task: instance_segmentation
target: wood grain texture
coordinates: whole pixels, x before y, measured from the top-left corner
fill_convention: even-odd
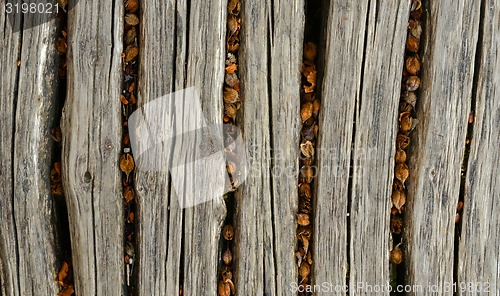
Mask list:
[[[121,109],[120,96],[122,77],[121,67],[123,8],[123,2],[90,2],[80,1],[68,14],[68,91],[61,121],[61,127],[63,135],[62,156],[62,172],[69,218],[75,279],[75,288],[77,295],[124,295],[124,249],[124,225],[122,205],[121,178],[118,162],[121,146]]]
[[[500,284],[500,220],[498,216],[500,209],[500,201],[498,197],[500,193],[500,178],[499,174],[500,158],[497,151],[500,144],[500,78],[498,74],[500,70],[500,8],[492,0],[483,2],[484,17],[482,21],[483,31],[476,94],[474,98],[476,102],[474,127],[465,186],[464,210],[459,251],[458,281],[465,283],[477,283],[478,290],[467,291],[458,295],[497,295]],[[489,293],[480,287],[481,282],[484,287],[489,287]]]
[[[17,101],[14,154],[14,204],[19,253],[19,265],[20,295],[56,295],[61,289],[54,279],[60,265],[56,256],[58,250],[53,199],[50,188],[50,169],[54,142],[51,139],[50,134],[57,105],[56,100],[58,81],[58,53],[55,48],[56,32],[56,19],[48,20],[46,14],[35,14],[24,18],[24,26],[29,28],[23,31],[19,85]]]
[[[298,159],[297,148],[301,127],[299,114],[300,94],[300,78],[299,74],[302,58],[302,42],[304,26],[304,2],[290,3],[269,3],[265,5],[251,1],[242,1],[242,46],[240,52],[240,73],[242,81],[242,93],[243,99],[241,115],[238,125],[242,128],[247,152],[248,176],[241,189],[237,192],[236,227],[235,245],[236,249],[236,290],[246,295],[292,295],[290,284],[297,281],[297,270],[294,257],[295,247],[295,214],[297,210]]]
[[[295,254],[296,232],[296,214],[298,210],[298,197],[297,190],[299,170],[299,156],[298,149],[300,142],[300,130],[302,126],[300,118],[300,70],[302,65],[304,24],[305,20],[304,9],[305,1],[271,1],[270,14],[270,49],[269,54],[271,103],[270,108],[272,136],[271,145],[271,173],[272,183],[271,201],[274,229],[274,253],[276,284],[276,295],[292,295],[291,283],[297,280],[298,276]]]
[[[1,263],[0,274],[0,294],[5,295],[20,295],[18,245],[14,204],[14,164],[13,157],[16,108],[18,83],[17,79],[18,71],[17,61],[20,54],[21,34],[18,30],[22,27],[20,14],[16,16],[12,27],[7,18],[6,9],[0,10],[0,27],[4,37],[3,41],[0,44],[0,69],[4,72],[0,76],[0,120],[0,164],[0,215],[0,259]]]
[[[139,267],[137,271],[138,279],[137,291],[141,295],[177,295],[179,291],[179,281],[181,254],[182,210],[180,210],[176,199],[169,203],[170,193],[169,174],[167,170],[154,172],[143,170],[137,166],[135,177],[138,211],[138,227],[137,238]],[[143,9],[140,26],[141,34],[139,41],[140,50],[139,67],[139,75],[138,112],[143,112],[144,105],[174,91],[175,63],[174,55],[176,40],[175,27],[175,15],[179,13],[176,9],[176,1],[166,1],[159,5],[143,2]],[[135,153],[136,161],[159,162],[167,165],[170,156],[164,145],[158,145],[155,151],[164,153],[147,154],[139,161]],[[148,117],[147,120],[157,121],[161,119]],[[186,18],[185,13],[181,16]]]
[[[410,1],[389,0],[391,1],[370,1],[368,12],[367,35],[365,47],[361,94],[357,103],[356,127],[353,156],[353,178],[351,198],[350,274],[350,285],[354,288],[359,282],[375,286],[390,283],[389,258],[389,241],[390,235],[389,226],[392,186],[394,175],[394,160],[396,136],[398,128],[398,112],[402,71]],[[386,291],[377,293],[360,289],[351,291],[352,295],[390,294]]]
[[[479,20],[480,1],[461,1],[430,1],[427,5],[428,12],[425,26],[422,63],[421,91],[417,103],[416,117],[420,120],[412,135],[409,153],[409,169],[407,210],[406,217],[407,225],[405,231],[407,248],[405,256],[407,273],[406,283],[420,285],[436,284],[441,290],[445,284],[453,282],[455,213],[459,195],[461,168],[463,158],[468,115],[470,110],[472,91],[472,81]],[[429,290],[423,292],[432,294]]]
[[[314,243],[313,256],[314,264],[313,283],[321,283],[326,282],[335,285],[344,285],[346,281],[346,274],[348,266],[347,251],[347,210],[349,173],[355,104],[360,95],[360,84],[363,56],[365,29],[368,7],[367,2],[354,3],[350,1],[331,1],[325,23],[325,37],[323,70],[324,74],[320,88],[321,111],[319,117],[319,129],[317,162],[318,168],[318,173],[315,185],[316,191],[314,226]],[[339,292],[338,296],[346,293]]]
[[[216,295],[217,282],[218,246],[221,225],[225,214],[225,207],[221,196],[203,203],[183,209],[180,202],[187,198],[169,182],[169,174],[168,170],[153,172],[139,169],[136,178],[139,208],[139,252],[140,256],[139,285],[140,293],[150,295],[177,295],[181,286],[185,295]],[[222,86],[224,69],[226,1],[218,1],[214,3],[188,3],[184,1],[170,1],[159,7],[152,5],[145,5],[141,30],[141,68],[139,82],[139,107],[142,111],[146,104],[162,96],[190,87],[195,87],[201,102],[190,101],[195,104],[200,103],[206,123],[222,126]],[[183,101],[177,102],[165,107],[163,114],[181,109],[181,113],[159,118],[166,129],[174,134],[192,129],[201,119],[187,102],[184,108],[174,108],[174,104],[178,104]],[[185,193],[200,198],[210,192],[217,192],[223,184],[207,184],[201,175],[184,175],[184,182],[195,186],[186,186],[184,190],[193,190]],[[173,141],[174,151],[164,142],[155,146],[162,157],[153,160],[161,163],[168,167],[172,164],[172,159],[179,162],[178,147],[187,147],[192,144],[179,137]],[[192,155],[199,155],[202,151],[197,147],[192,151]],[[161,63],[159,67],[151,66]],[[146,157],[142,161],[149,161]]]
[[[222,127],[222,107],[223,103],[222,94],[222,86],[224,75],[226,20],[227,0],[218,0],[207,2],[190,2],[187,11],[189,15],[187,27],[186,71],[183,76],[177,75],[175,81],[185,81],[185,87],[195,87],[200,97],[202,111],[207,123]],[[226,210],[222,196],[183,210],[185,214],[184,225],[183,291],[187,295],[216,295],[217,286],[218,246],[221,229]],[[207,184],[201,175],[192,177],[193,193],[200,198],[209,193],[220,191],[222,184]],[[195,154],[201,152],[197,148]],[[219,130],[221,137],[223,130]],[[223,169],[225,164],[221,164]]]

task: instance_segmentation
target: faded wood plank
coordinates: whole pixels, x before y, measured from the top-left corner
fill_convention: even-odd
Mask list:
[[[242,46],[240,52],[240,71],[242,86],[243,103],[241,121],[237,124],[242,128],[247,152],[247,163],[248,176],[241,189],[237,192],[236,227],[236,290],[247,295],[292,295],[290,284],[297,281],[297,269],[294,258],[295,246],[295,214],[297,210],[298,158],[297,149],[301,125],[299,116],[300,98],[300,79],[299,72],[302,60],[302,45],[304,25],[304,3],[278,3],[272,6],[272,2],[265,5],[251,1],[242,1]],[[262,39],[263,34],[269,35]]]
[[[56,111],[56,101],[58,81],[58,53],[55,46],[56,32],[56,19],[48,20],[49,14],[35,14],[24,17],[24,27],[29,27],[23,31],[19,85],[17,101],[14,155],[14,204],[19,253],[19,263],[20,295],[56,295],[60,289],[59,285],[54,281],[55,275],[61,265],[56,256],[57,251],[55,217],[53,199],[50,188],[50,168],[54,142],[51,139],[50,134]]]
[[[203,179],[203,174],[179,175],[179,171],[172,172],[171,179],[184,178],[185,188],[175,187],[176,181],[169,182],[168,168],[185,160],[188,169],[195,169],[186,158],[190,155],[179,154],[187,149],[193,157],[204,152],[182,137],[176,137],[172,143],[158,142],[154,152],[144,156],[140,163],[154,161],[163,165],[167,169],[152,171],[138,166],[136,181],[140,213],[139,246],[141,264],[139,274],[139,291],[144,294],[153,295],[178,294],[181,282],[184,295],[216,295],[217,281],[218,245],[221,225],[226,210],[221,195],[202,203],[184,208],[183,202],[193,196],[198,200],[208,193],[221,191],[223,184],[211,184]],[[225,1],[213,3],[188,3],[184,1],[172,1],[161,7],[158,15],[158,7],[145,5],[145,9],[142,30],[139,110],[149,122],[161,121],[162,137],[194,130],[202,122],[201,111],[207,124],[222,125],[222,98],[221,87],[224,73]],[[163,107],[157,118],[149,118],[145,106],[156,99],[188,87],[195,87],[200,99],[174,97],[174,101]],[[159,60],[161,67],[153,67]],[[201,110],[195,107],[201,102]],[[158,30],[166,33],[158,35]],[[167,144],[173,144],[174,149]],[[159,155],[159,159],[152,156]]]
[[[297,281],[298,277],[295,254],[296,234],[296,215],[298,208],[298,197],[297,190],[299,170],[299,161],[298,146],[300,142],[300,131],[302,126],[300,118],[300,86],[301,80],[300,71],[302,64],[304,27],[305,19],[304,11],[305,1],[272,1],[269,10],[270,18],[268,34],[270,34],[270,58],[268,62],[270,67],[270,84],[271,146],[271,198],[274,254],[276,295],[294,295],[290,286],[292,282]],[[271,264],[271,258],[269,258],[267,264]],[[246,101],[253,100],[250,96]]]
[[[120,95],[122,78],[121,65],[122,42],[123,2],[80,1],[68,14],[68,91],[61,121],[61,127],[63,135],[62,150],[62,173],[69,218],[76,292],[80,295],[111,295],[124,294],[124,265],[123,261],[124,225],[122,203],[121,174],[118,165],[121,146],[121,110]]]
[[[468,0],[456,1],[447,0],[427,3],[427,16],[424,37],[422,64],[421,91],[417,104],[416,117],[420,120],[411,137],[412,142],[409,149],[409,164],[410,176],[408,180],[408,195],[406,219],[407,223],[405,231],[407,248],[405,256],[407,273],[407,284],[427,287],[429,283],[441,288],[453,282],[453,268],[455,217],[456,208],[459,195],[461,168],[463,157],[468,115],[470,108],[475,51],[478,33],[480,2]]]
[[[500,209],[500,201],[498,197],[500,193],[500,158],[497,151],[500,144],[500,78],[498,74],[500,70],[500,8],[493,0],[483,2],[484,17],[482,21],[483,36],[481,45],[481,56],[476,96],[475,120],[467,173],[465,187],[463,222],[459,250],[458,282],[463,283],[473,283],[476,290],[468,290],[458,295],[489,295],[498,293],[500,285],[500,220],[498,216]],[[485,288],[489,287],[489,293]]]
[[[169,174],[168,170],[160,171],[148,171],[142,168],[140,163],[158,162],[164,164],[167,168],[170,155],[164,143],[156,147],[156,154],[146,154],[139,159],[137,151],[133,151],[137,164],[135,177],[138,211],[138,226],[137,239],[139,262],[137,291],[141,295],[177,295],[179,291],[179,281],[181,254],[182,212],[176,200],[168,201],[173,198],[170,194]],[[176,65],[174,53],[176,43],[175,24],[175,16],[180,13],[176,10],[176,1],[167,1],[157,5],[143,1],[143,11],[140,25],[141,31],[140,43],[139,74],[138,112],[145,115],[143,106],[175,90],[174,84],[175,70]],[[166,119],[145,117],[147,120],[158,121]],[[170,106],[165,106],[167,112]],[[185,14],[179,16],[186,18]]]
[[[350,220],[351,224],[350,249],[350,275],[349,279],[351,287],[356,287],[359,282],[374,286],[385,285],[390,282],[389,243],[390,234],[389,226],[392,186],[394,175],[394,160],[400,90],[410,1],[389,0],[370,3],[366,33],[367,37],[365,47],[361,95],[358,99],[353,157],[353,176]],[[349,291],[354,295],[390,294],[388,290],[376,293],[363,289]]]
[[[199,93],[203,114],[207,123],[222,126],[223,103],[222,94],[222,84],[224,77],[226,14],[227,0],[217,0],[208,2],[200,2],[188,4],[187,40],[186,65],[184,76],[176,75],[176,82],[186,81],[185,87],[195,87]],[[221,229],[226,210],[222,195],[203,203],[185,209],[184,229],[183,294],[188,295],[217,295],[217,286],[218,246]],[[207,174],[203,170],[201,175],[192,176],[193,192],[197,198],[202,198],[208,194],[220,191],[225,184],[217,182],[212,184],[202,176]],[[225,163],[220,163],[221,173],[225,171]],[[194,150],[194,156],[201,152],[200,148]],[[222,136],[222,130],[218,130],[218,135]],[[216,150],[224,148],[220,145]]]
[[[348,267],[347,250],[347,211],[349,172],[355,103],[360,97],[360,84],[363,56],[364,39],[365,35],[364,31],[367,15],[367,2],[331,1],[326,20],[323,69],[324,74],[320,89],[321,110],[319,116],[319,127],[317,163],[318,168],[317,179],[315,185],[317,198],[315,202],[313,259],[315,263],[313,273],[314,284],[326,282],[335,285],[344,285],[346,281],[346,272]],[[336,295],[345,295],[340,292]]]
[[[15,120],[18,83],[16,78],[18,71],[17,61],[19,56],[19,50],[21,42],[20,37],[21,19],[19,14],[15,16],[15,20],[12,27],[7,18],[6,10],[2,9],[0,13],[0,24],[4,38],[0,45],[0,68],[4,72],[0,76],[0,121],[2,124],[0,126],[0,179],[1,183],[0,190],[0,233],[0,259],[1,263],[0,276],[0,294],[7,295],[20,295],[20,284],[18,278],[19,274],[18,257],[18,246],[14,204],[14,185],[13,181],[14,177],[14,163],[13,158]]]

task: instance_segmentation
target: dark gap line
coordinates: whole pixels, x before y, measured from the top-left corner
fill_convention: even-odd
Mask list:
[[[472,93],[468,122],[465,146],[463,160],[461,168],[461,178],[459,195],[457,203],[457,211],[455,221],[454,259],[453,272],[453,282],[458,283],[460,279],[458,278],[459,256],[460,251],[459,246],[462,230],[463,223],[462,219],[463,215],[463,209],[465,202],[465,195],[466,191],[465,186],[468,168],[471,142],[474,135],[474,128],[476,104],[478,90],[479,74],[482,64],[483,50],[482,46],[484,38],[484,19],[486,6],[484,1],[480,1],[480,16],[479,21],[478,36],[474,61],[474,65]],[[454,295],[458,295],[458,291],[454,291]]]
[[[320,52],[322,29],[323,24],[322,19],[324,8],[329,4],[325,1],[305,0],[305,15],[303,37],[303,44],[301,78],[301,82],[299,90],[300,98],[300,113],[301,127],[298,147],[299,165],[300,169],[298,179],[297,195],[298,207],[297,216],[295,257],[298,271],[297,283],[299,287],[298,295],[312,295],[311,288],[313,284],[313,269],[314,263],[312,259],[314,248],[314,222],[316,193],[314,184],[318,176],[317,157],[318,135],[320,131],[318,122],[321,105],[320,89],[318,85],[321,79],[319,67],[322,66]]]
[[[235,215],[237,204],[235,193],[240,181],[238,176],[241,175],[241,168],[238,157],[244,151],[239,151],[239,147],[232,148],[232,144],[238,137],[239,132],[238,127],[240,123],[237,116],[242,114],[240,110],[241,102],[240,80],[237,76],[239,72],[237,67],[241,65],[239,53],[241,21],[241,0],[228,1],[226,11],[225,58],[225,77],[221,87],[224,98],[223,127],[223,143],[226,160],[226,169],[230,180],[225,184],[227,193],[223,196],[226,209],[226,216],[224,220],[219,243],[218,265],[217,270],[218,274],[217,287],[219,295],[226,295],[229,289],[229,295],[236,295],[234,283],[235,279],[233,275],[235,264],[234,259],[235,249],[234,230]]]
[[[137,109],[138,82],[140,47],[139,36],[141,36],[141,23],[143,19],[142,10],[142,1],[136,0],[129,0],[124,1],[123,22],[123,36],[122,42],[123,46],[122,65],[122,81],[120,98],[121,102],[122,135],[120,156],[119,163],[121,174],[123,208],[123,242],[123,288],[127,296],[134,295],[138,295],[137,287],[139,280],[139,261],[138,236],[137,234],[139,221],[135,179],[135,175],[136,169],[134,159],[134,151],[131,150],[131,146],[128,125],[129,116]],[[113,12],[114,11],[116,3],[113,3]]]
[[[402,177],[406,173],[411,175],[407,163],[411,155],[408,154],[409,150],[411,133],[414,127],[413,123],[416,118],[416,113],[415,109],[418,104],[418,98],[420,95],[420,86],[412,86],[411,81],[420,81],[421,73],[421,57],[423,54],[422,46],[424,38],[422,29],[426,21],[426,11],[423,7],[427,7],[425,1],[419,0],[412,0],[410,4],[405,43],[401,84],[400,101],[398,111],[398,128],[395,149],[396,147],[394,174],[391,197],[392,206],[390,214],[390,229],[392,244],[390,247],[390,260],[389,264],[390,272],[390,278],[393,291],[390,295],[405,295],[404,292],[396,292],[397,286],[405,286],[406,282],[406,263],[404,255],[405,248],[403,238],[405,234],[405,225],[408,218],[405,210],[406,202],[409,198],[407,189],[408,185],[404,185],[407,177]]]
[[[270,161],[270,166],[269,170],[270,176],[269,180],[270,182],[270,195],[271,217],[272,243],[272,251],[274,274],[278,274],[277,259],[276,236],[276,226],[274,200],[275,200],[274,189],[274,175],[273,173],[275,165],[274,156],[274,149],[275,145],[274,141],[273,124],[273,109],[272,102],[273,98],[272,91],[272,57],[273,35],[273,27],[269,26],[267,28],[267,39],[268,43],[267,50],[267,84],[269,119],[268,117],[270,133],[270,149],[269,153]],[[270,24],[274,24],[274,0],[271,0],[270,10],[269,12]],[[273,288],[276,296],[278,292],[277,287],[278,283]]]
[[[14,191],[15,185],[15,135],[17,120],[16,121],[17,113],[17,107],[19,96],[20,66],[16,68],[15,88],[13,98],[14,98],[13,103],[12,139],[11,164],[11,169],[12,181],[11,188]],[[19,266],[20,268],[19,247],[19,242],[18,238],[16,217],[15,210],[15,197],[13,192],[12,193],[11,199],[12,209],[13,228],[16,244],[16,256],[17,276],[18,287],[19,295],[21,295],[21,284]],[[17,61],[21,61],[22,55],[23,40],[24,18],[24,14],[21,14],[20,20],[19,43],[19,47]],[[13,27],[14,30],[14,24]]]
[[[62,136],[60,127],[63,109],[66,101],[67,95],[67,30],[68,23],[67,14],[67,10],[62,9],[58,11],[57,20],[57,31],[55,43],[58,54],[57,76],[56,80],[57,88],[55,102],[55,110],[52,122],[51,138],[54,143],[52,147],[51,160],[51,166],[52,168],[50,176],[51,186],[51,195],[53,199],[54,219],[54,224],[56,225],[55,234],[57,246],[58,257],[61,270],[69,269],[64,278],[59,278],[59,273],[56,280],[62,288],[61,293],[65,293],[75,289],[74,283],[72,250],[68,208],[62,180],[61,168],[62,154],[63,150],[61,144]]]

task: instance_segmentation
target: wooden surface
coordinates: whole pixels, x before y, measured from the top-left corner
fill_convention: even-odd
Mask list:
[[[489,287],[490,294],[485,290],[477,292],[473,289],[458,295],[497,295],[500,285],[500,219],[498,215],[500,208],[500,201],[498,197],[500,193],[500,180],[499,173],[500,159],[498,154],[500,121],[499,117],[500,107],[500,55],[500,8],[492,1],[485,1],[484,16],[482,23],[483,37],[481,41],[482,45],[480,54],[477,92],[473,98],[476,102],[474,127],[465,186],[465,205],[462,225],[463,229],[460,241],[459,252],[458,281],[465,283],[474,283],[474,288]]]
[[[14,149],[14,135],[17,94],[17,83],[16,79],[18,71],[17,62],[19,55],[19,51],[21,34],[19,32],[13,33],[13,29],[7,20],[7,16],[4,9],[0,13],[0,22],[3,34],[5,38],[1,45],[1,52],[0,65],[3,70],[3,75],[0,76],[1,81],[0,86],[0,94],[3,99],[0,102],[0,116],[2,124],[0,126],[0,154],[1,158],[0,167],[1,186],[0,187],[0,206],[2,210],[0,214],[0,255],[1,263],[0,274],[0,290],[2,295],[20,295],[19,264],[19,257],[17,234],[14,206],[14,198],[13,194],[14,190],[14,162],[12,157]],[[14,28],[20,28],[21,24],[21,18],[16,16]]]
[[[404,59],[403,57],[407,32],[406,27],[409,16],[410,1],[391,0],[369,4],[364,59],[361,81],[361,95],[357,101],[356,127],[353,156],[353,173],[350,221],[350,283],[353,287],[360,283],[365,283],[373,286],[391,282],[389,267],[390,234],[389,225],[390,210],[392,206],[391,197],[394,174],[394,160],[396,137],[398,124],[401,77]],[[350,295],[389,295],[389,291],[368,293],[364,290],[353,290]]]
[[[417,124],[409,151],[410,168],[405,235],[406,285],[436,284],[440,287],[452,282],[455,267],[459,282],[488,282],[497,296],[500,274],[500,236],[498,171],[500,62],[500,11],[495,1],[449,0],[427,2],[427,19],[422,46],[422,82],[417,104]],[[323,76],[318,85],[321,103],[317,156],[318,174],[315,185],[312,283],[345,284],[347,272],[351,283],[386,284],[389,280],[389,214],[400,78],[409,1],[386,0],[355,3],[344,1],[327,1],[318,69]],[[243,0],[239,70],[243,101],[237,118],[246,144],[249,175],[236,195],[234,279],[238,295],[294,295],[289,287],[298,278],[295,258],[299,132],[300,75],[305,15],[304,2],[272,1],[266,4]],[[77,295],[121,295],[125,293],[122,183],[118,162],[121,151],[121,115],[123,2],[80,2],[68,14],[68,88],[62,123],[63,140],[62,169],[70,227]],[[57,64],[54,21],[14,34],[4,10],[0,11],[0,22],[4,39],[0,46],[0,123],[0,295],[56,295],[59,288],[53,280],[60,264],[52,201],[49,192],[51,149],[50,132],[54,119]],[[138,243],[137,290],[139,295],[177,295],[182,287],[183,295],[216,295],[220,228],[226,211],[222,196],[183,209],[179,201],[185,198],[174,186],[170,172],[139,169],[136,175]],[[171,0],[160,3],[143,3],[140,28],[139,108],[166,94],[193,86],[197,89],[205,120],[210,124],[222,124],[222,89],[225,56],[226,0],[201,3]],[[465,185],[464,214],[458,254],[454,253],[455,215],[471,100],[475,100],[476,114]],[[200,197],[217,189],[218,184],[208,184],[196,175],[184,178],[196,188],[191,192]],[[157,146],[160,157],[149,159],[168,167],[173,155],[163,144]],[[167,121],[161,123],[177,132],[201,119],[189,116],[179,126]],[[480,50],[478,72],[474,74],[476,49]],[[19,17],[14,24],[20,30],[22,21]],[[485,9],[480,26],[480,5]],[[175,142],[177,148],[189,143]],[[351,158],[353,178],[349,179]],[[201,149],[193,149],[194,157]]]
[[[0,247],[1,260],[0,279],[0,295],[56,295],[60,288],[54,281],[54,277],[60,263],[56,257],[57,248],[55,231],[53,198],[50,193],[50,172],[52,145],[50,134],[55,111],[57,79],[57,53],[51,41],[55,39],[56,25],[55,20],[47,21],[47,15],[38,14],[22,20],[17,15],[13,26],[19,30],[23,26],[29,28],[21,32],[12,33],[11,19],[5,21],[5,10],[2,10],[0,21],[4,26],[2,30],[7,39],[2,43],[0,65],[4,72],[1,78],[1,133],[0,137],[2,150],[1,160],[1,189],[0,206],[1,210]],[[39,22],[43,25],[32,27]]]
[[[350,1],[332,1],[327,15],[325,32],[324,76],[320,86],[321,94],[321,109],[319,121],[320,133],[318,139],[318,151],[317,162],[319,170],[316,185],[316,192],[314,226],[314,245],[313,254],[314,266],[313,281],[319,283],[327,282],[336,285],[344,285],[346,281],[346,274],[348,266],[347,249],[347,224],[349,171],[355,107],[360,95],[360,83],[365,35],[365,24],[368,11],[367,3],[354,4]]]
[[[118,165],[121,146],[121,104],[119,99],[121,87],[122,20],[123,10],[122,2],[81,2],[68,12],[68,90],[61,123],[63,138],[62,163],[63,183],[68,210],[75,278],[75,288],[77,295],[112,295],[123,294],[124,280],[124,266],[123,233],[124,221],[122,212],[121,175]]]
[[[416,111],[419,122],[411,137],[409,170],[407,211],[406,216],[407,226],[405,230],[407,247],[406,262],[407,274],[406,283],[423,285],[434,284],[441,288],[453,282],[455,214],[459,195],[461,168],[464,152],[467,121],[471,104],[474,61],[478,33],[480,1],[463,0],[461,1],[441,1],[428,3],[428,14],[423,47],[421,89]]]
[[[138,255],[139,265],[137,270],[138,280],[138,294],[143,295],[176,295],[179,290],[179,281],[181,254],[182,220],[182,211],[175,200],[170,195],[169,175],[167,171],[161,172],[148,172],[137,168],[135,179],[138,209],[137,235]],[[139,41],[140,50],[138,107],[141,111],[141,106],[173,91],[174,87],[175,67],[174,50],[177,38],[181,39],[185,38],[186,25],[180,26],[179,37],[175,36],[176,14],[182,15],[181,19],[187,17],[177,11],[175,1],[166,1],[165,5],[155,6],[145,6],[140,25],[141,37]],[[157,162],[166,163],[169,157],[167,153],[157,153]],[[162,67],[152,67],[157,63],[161,63]],[[149,158],[145,158],[145,162],[151,161]],[[153,51],[156,55],[150,55]]]
[[[296,229],[295,214],[297,210],[298,158],[297,150],[301,126],[299,114],[300,98],[300,69],[302,61],[302,45],[304,25],[304,11],[297,8],[303,6],[304,2],[270,2],[265,5],[252,1],[242,1],[242,43],[240,57],[240,71],[242,82],[242,120],[237,123],[242,128],[247,152],[248,168],[248,177],[242,187],[237,193],[236,226],[236,272],[236,291],[242,295],[292,295],[290,284],[297,281],[298,274],[294,256],[295,250],[295,233]],[[289,61],[284,63],[276,61]]]
[[[136,179],[139,208],[139,250],[140,255],[139,292],[145,295],[178,295],[181,281],[184,295],[215,295],[217,286],[218,245],[221,225],[225,214],[225,206],[222,199],[222,195],[205,203],[183,209],[178,201],[187,198],[178,193],[174,187],[169,184],[168,171],[154,172],[139,169]],[[208,3],[187,3],[183,1],[171,1],[162,6],[161,10],[151,5],[144,13],[144,25],[141,30],[141,59],[139,107],[171,92],[194,86],[200,97],[201,105],[206,123],[222,125],[222,94],[221,90],[223,81],[225,48],[224,44],[226,17],[225,13],[226,1],[219,1]],[[200,185],[208,185],[198,176],[184,176],[187,182],[193,182],[195,189],[194,195],[200,197],[209,192],[216,192],[218,184],[208,184],[209,188]],[[172,124],[173,118],[161,118],[165,123],[166,128],[171,128],[173,133],[179,132],[193,127],[199,118],[188,109],[184,109],[193,120],[185,121],[180,125]],[[164,158],[156,160],[167,165],[172,157],[170,148],[162,144],[157,147],[158,152],[164,152]],[[180,141],[173,144],[179,148],[187,143]],[[162,68],[154,66],[159,61],[163,64]],[[171,112],[174,107],[166,107],[165,111]],[[197,155],[200,151],[196,149],[192,155]]]

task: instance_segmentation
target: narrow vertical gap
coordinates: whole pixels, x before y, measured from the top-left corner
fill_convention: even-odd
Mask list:
[[[473,78],[472,93],[470,111],[468,118],[468,123],[463,160],[461,168],[461,179],[459,195],[457,203],[455,222],[454,258],[453,275],[453,282],[458,284],[460,279],[458,278],[459,254],[460,251],[459,246],[462,230],[462,222],[464,203],[466,202],[464,198],[466,190],[465,185],[468,168],[471,142],[474,135],[474,128],[476,103],[478,88],[479,74],[482,64],[483,50],[482,46],[483,42],[485,9],[485,2],[480,0],[480,13],[478,33],[475,56]],[[458,295],[458,291],[454,291],[454,295]]]
[[[396,151],[394,158],[395,163],[391,197],[392,207],[390,213],[390,231],[391,235],[390,258],[391,283],[393,290],[392,295],[404,295],[404,291],[397,291],[405,286],[406,281],[405,277],[404,236],[405,219],[407,219],[405,212],[405,206],[406,202],[409,198],[407,189],[408,187],[407,180],[409,173],[408,161],[411,156],[407,154],[410,143],[410,135],[414,128],[417,121],[415,109],[420,93],[421,62],[422,48],[422,29],[425,19],[424,1],[420,0],[412,0],[410,6],[409,19],[407,25],[407,36],[405,40],[405,46],[401,84],[400,99],[398,114],[398,128],[395,145]]]
[[[123,227],[124,231],[123,246],[124,281],[125,295],[138,295],[137,287],[138,281],[138,268],[140,263],[138,259],[138,245],[137,236],[138,206],[136,198],[135,185],[135,166],[133,153],[131,146],[128,125],[129,116],[137,109],[138,78],[140,49],[139,38],[142,18],[141,9],[142,2],[138,0],[124,0],[123,44],[122,65],[122,91],[120,96],[122,119],[122,124],[121,155],[119,161],[119,165],[121,172],[123,207]],[[115,4],[112,5],[114,11]]]
[[[15,148],[15,137],[17,117],[17,108],[19,88],[20,74],[20,67],[17,67],[16,73],[15,84],[15,88],[13,98],[13,111],[12,118],[13,116],[12,127],[12,136],[11,140],[12,145],[11,156],[11,171],[12,181],[11,188],[14,189],[15,187]],[[21,286],[19,269],[20,265],[19,250],[19,245],[17,229],[17,225],[15,211],[15,197],[13,192],[11,198],[12,210],[13,228],[16,244],[16,255],[17,277],[17,282],[19,291],[19,295],[21,295]],[[23,39],[24,19],[24,14],[21,14],[20,20],[19,47],[18,52],[17,61],[21,62],[22,54]],[[13,27],[14,30],[14,24]]]
[[[301,84],[299,91],[300,95],[300,119],[302,124],[298,146],[299,150],[299,166],[300,166],[297,192],[298,204],[295,257],[297,261],[298,275],[298,295],[312,295],[313,277],[312,273],[313,267],[314,235],[313,228],[315,201],[314,179],[318,175],[317,156],[317,141],[319,130],[318,119],[321,105],[320,90],[318,85],[321,80],[322,71],[318,69],[321,64],[321,58],[322,51],[320,47],[323,24],[323,12],[328,5],[328,1],[321,1],[305,0],[305,13],[304,42],[302,55]]]
[[[241,23],[241,0],[229,0],[226,10],[227,14],[226,32],[225,47],[226,45],[225,68],[224,81],[222,86],[223,90],[224,103],[223,128],[224,148],[227,172],[229,177],[226,183],[226,192],[224,199],[227,212],[224,222],[220,239],[219,250],[218,279],[217,288],[219,295],[236,295],[233,273],[235,263],[233,254],[235,249],[234,234],[234,217],[236,209],[236,202],[235,191],[239,184],[239,179],[241,166],[238,159],[237,155],[245,152],[238,150],[238,145],[233,145],[234,141],[239,137],[239,131],[237,127],[239,111],[242,103],[240,88],[240,81],[238,77],[240,35]]]
[[[61,163],[62,157],[62,149],[61,144],[62,136],[60,126],[63,109],[66,101],[67,91],[67,25],[68,27],[67,12],[68,8],[58,10],[56,23],[57,27],[57,31],[55,41],[55,46],[59,54],[56,83],[57,87],[55,102],[55,111],[54,118],[52,122],[51,138],[54,143],[52,148],[50,181],[51,187],[51,194],[53,199],[54,217],[56,228],[55,232],[56,242],[58,243],[57,250],[61,266],[59,271],[55,279],[61,287],[61,293],[71,294],[75,291],[73,273],[71,240],[68,211],[62,181]]]

